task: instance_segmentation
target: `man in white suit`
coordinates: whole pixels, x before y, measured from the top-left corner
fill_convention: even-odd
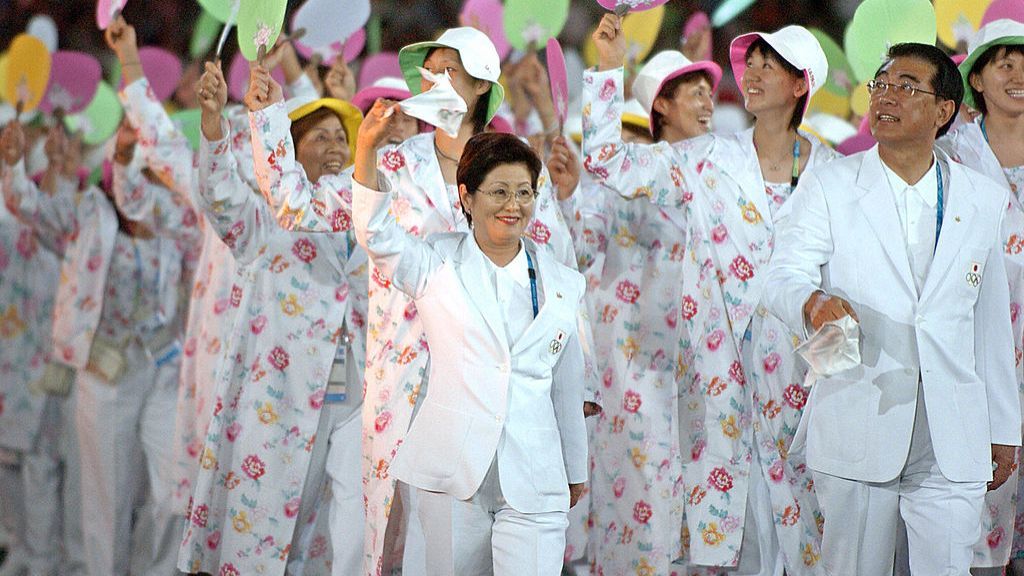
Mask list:
[[[968,576],[985,491],[1005,481],[1021,438],[1021,412],[1016,389],[1007,282],[998,228],[1008,200],[998,184],[934,151],[934,140],[950,127],[964,94],[955,65],[936,47],[919,44],[894,45],[871,85],[869,119],[878,147],[807,172],[785,210],[766,284],[766,305],[798,334],[812,334],[824,324],[850,315],[860,322],[861,365],[816,381],[793,448],[804,443],[825,519],[822,557],[827,573],[837,576],[879,576],[891,574],[898,519],[906,523],[912,574]]]

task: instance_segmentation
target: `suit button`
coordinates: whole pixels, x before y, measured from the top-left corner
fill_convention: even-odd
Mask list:
[[[497,415],[495,418],[496,422],[501,423],[504,421],[504,417],[501,415]]]
[[[509,368],[507,364],[503,363],[496,366],[500,372],[505,373],[509,372]]]
[[[924,323],[925,318],[921,315],[917,315],[915,318],[915,323],[919,325],[923,323]]]

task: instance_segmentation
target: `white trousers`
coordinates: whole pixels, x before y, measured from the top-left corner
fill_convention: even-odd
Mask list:
[[[140,474],[148,473],[152,530],[152,555],[145,572],[149,576],[178,575],[175,564],[180,536],[183,530],[183,511],[171,508],[174,429],[179,364],[175,360],[159,367],[138,347],[131,346],[125,351],[127,367],[121,379],[113,384],[82,370],[77,374],[78,399],[76,418],[81,464],[82,510],[85,556],[89,574],[93,576],[123,576],[129,573],[135,486]],[[136,455],[140,448],[145,458],[145,470],[136,469]]]
[[[503,499],[496,461],[491,467],[477,492],[469,500],[461,501],[447,494],[416,489],[418,513],[425,536],[427,576],[558,576],[562,568],[568,517],[563,511],[530,514],[516,511]]]
[[[910,572],[915,576],[969,576],[974,544],[980,536],[980,524],[986,482],[951,482],[942,476],[933,453],[923,395],[919,389],[917,409],[908,459],[900,476],[886,483],[870,483],[846,479],[814,471],[813,476],[818,497],[825,519],[821,559],[829,576],[863,576],[892,574],[900,519],[905,523]]]
[[[30,572],[33,576],[46,576],[60,574],[64,576],[79,576],[85,574],[83,551],[80,466],[74,422],[74,409],[77,393],[75,388],[67,398],[48,397],[43,409],[40,435],[32,451],[23,455],[23,477],[27,523],[25,532]]]
[[[289,575],[298,576],[304,573],[307,554],[318,526],[323,526],[326,517],[332,550],[331,576],[346,576],[358,574],[362,569],[365,518],[361,469],[361,436],[362,430],[361,403],[350,397],[345,403],[327,404],[323,407],[302,496],[292,547],[294,551],[289,559],[287,571]]]

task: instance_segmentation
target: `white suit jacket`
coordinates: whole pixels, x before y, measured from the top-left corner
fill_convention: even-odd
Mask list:
[[[504,499],[516,510],[528,513],[569,510],[568,484],[587,481],[587,435],[583,413],[584,389],[584,354],[579,336],[584,312],[584,279],[579,273],[557,262],[549,253],[524,239],[525,247],[534,258],[542,298],[538,315],[516,342],[507,342],[500,312],[484,258],[471,235],[463,232],[435,235],[425,241],[411,236],[398,226],[390,212],[391,194],[371,190],[353,183],[353,221],[357,236],[377,268],[399,289],[414,298],[423,323],[431,357],[428,391],[389,469],[396,478],[420,489],[443,492],[465,501],[475,493],[496,456]]]
[[[945,188],[945,215],[936,251],[919,297],[914,283],[898,214],[876,147],[807,172],[785,209],[766,281],[765,304],[797,333],[805,333],[802,307],[813,291],[819,288],[848,300],[860,318],[862,365],[815,383],[797,436],[806,435],[807,464],[814,470],[859,481],[884,482],[896,478],[906,462],[912,433],[919,379],[922,385],[934,453],[942,475],[952,481],[986,481],[991,479],[991,444],[1021,444],[1021,413],[1015,378],[1008,291],[999,230],[1007,199],[1002,186],[936,152]]]

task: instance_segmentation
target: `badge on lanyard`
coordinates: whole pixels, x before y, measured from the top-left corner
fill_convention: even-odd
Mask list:
[[[561,330],[558,330],[554,339],[550,342],[549,346],[549,350],[552,355],[558,354],[562,350],[566,336],[565,332]]]
[[[972,262],[969,270],[966,275],[966,281],[969,286],[974,287],[978,287],[981,280],[981,265],[977,262]]]

